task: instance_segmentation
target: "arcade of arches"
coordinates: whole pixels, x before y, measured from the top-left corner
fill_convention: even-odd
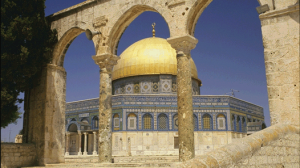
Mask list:
[[[140,14],[145,11],[151,11],[158,12],[166,21],[170,30],[170,36],[167,40],[177,53],[177,79],[179,152],[180,161],[185,161],[193,158],[195,154],[194,147],[194,134],[192,96],[192,87],[190,57],[190,51],[195,48],[198,40],[193,37],[196,21],[212,0],[129,0],[125,1],[109,0],[89,0],[53,14],[51,18],[51,26],[58,31],[58,42],[53,53],[53,60],[45,69],[41,77],[39,86],[25,93],[25,100],[24,129],[25,133],[23,142],[36,144],[37,160],[39,165],[44,165],[48,163],[64,163],[65,150],[65,107],[66,73],[63,67],[64,55],[73,39],[87,29],[102,32],[93,37],[96,53],[93,59],[100,68],[99,129],[98,140],[99,162],[111,162],[112,156],[111,123],[112,107],[111,109],[112,85],[111,73],[113,66],[117,64],[119,57],[114,54],[121,35],[127,26]],[[299,0],[259,0],[261,5],[268,4],[271,11],[258,15],[261,21],[265,60],[270,113],[272,125],[284,124],[299,127]]]

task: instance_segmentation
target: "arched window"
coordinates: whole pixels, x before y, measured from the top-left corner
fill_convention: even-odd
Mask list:
[[[236,125],[235,127],[236,124],[235,117],[233,114],[231,117],[231,129],[234,131],[236,131]]]
[[[129,130],[136,130],[137,128],[136,124],[137,122],[137,118],[135,114],[134,113],[130,113],[128,116],[128,121],[127,119],[128,127],[127,125],[128,129]]]
[[[239,131],[240,131],[240,127],[241,123],[240,118],[238,115],[237,117],[236,130]]]
[[[242,128],[242,132],[243,132],[247,131],[245,130],[246,126],[246,122],[244,117],[242,117],[242,123],[241,124]]]
[[[152,125],[152,116],[149,114],[145,114],[143,117],[143,129],[147,130],[151,130],[153,128]]]
[[[197,130],[198,125],[197,118],[197,117],[194,113],[193,118],[194,126],[194,130]]]
[[[114,114],[113,119],[113,129],[115,130],[119,130],[120,125],[119,114]]]
[[[97,116],[94,116],[93,121],[93,126],[94,128],[98,128],[99,126],[99,120]]]
[[[202,118],[203,120],[203,129],[209,130],[212,129],[211,123],[212,119],[211,121],[211,116],[208,114],[204,114]]]
[[[160,114],[158,117],[158,129],[161,130],[168,130],[168,119],[166,114]]]
[[[218,129],[221,130],[225,130],[226,128],[226,124],[225,115],[221,114],[220,113],[217,117],[217,121]]]
[[[178,115],[177,114],[173,116],[173,126],[174,130],[178,130]]]
[[[247,122],[251,122],[251,119],[249,118],[248,117]]]
[[[74,124],[71,124],[68,128],[68,132],[77,132],[77,125],[73,123]]]

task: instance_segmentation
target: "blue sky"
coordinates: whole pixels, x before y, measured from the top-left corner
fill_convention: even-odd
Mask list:
[[[260,4],[255,0],[214,0],[205,10],[200,17],[197,23],[195,31],[195,36],[198,40],[197,46],[191,53],[198,70],[198,77],[202,80],[201,95],[223,95],[233,89],[240,91],[235,93],[237,98],[256,104],[264,108],[265,122],[270,127],[270,121],[267,92],[264,60],[260,21],[255,8]],[[92,41],[87,40],[84,33],[76,38],[70,46],[65,56],[64,67],[67,72],[67,79],[66,98],[67,102],[99,97],[99,68],[90,57],[96,53]],[[158,13],[150,12],[144,12],[133,21],[128,27],[121,38],[118,48],[118,55],[120,55],[125,49],[138,40],[152,36],[152,23],[156,22],[156,37],[167,38],[170,36],[167,24],[164,20]],[[45,12],[46,16],[81,2],[83,0],[47,0]],[[11,129],[10,139],[13,141],[15,136],[22,128],[22,118],[15,124],[11,124],[6,128],[1,130],[1,140],[9,141],[9,133]],[[23,106],[21,103],[19,111],[23,112]]]

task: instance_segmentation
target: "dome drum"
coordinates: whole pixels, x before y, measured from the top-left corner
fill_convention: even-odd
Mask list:
[[[177,90],[176,80],[176,76],[174,75],[143,75],[145,76],[140,75],[142,76],[137,76],[124,78],[116,80],[113,81],[113,93],[114,95],[123,94],[176,94]],[[200,95],[200,88],[198,80],[192,79],[193,96],[194,95]]]

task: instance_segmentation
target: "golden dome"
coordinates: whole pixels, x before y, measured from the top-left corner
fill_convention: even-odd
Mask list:
[[[117,65],[115,65],[112,73],[112,80],[133,76],[145,75],[162,74],[166,74],[177,75],[177,65],[176,52],[167,41],[168,40],[160,38],[154,37],[143,39],[133,44],[129,47],[121,54],[119,59]],[[197,70],[194,62],[191,58],[192,74],[192,78],[196,79],[197,81],[202,82],[198,78]]]

